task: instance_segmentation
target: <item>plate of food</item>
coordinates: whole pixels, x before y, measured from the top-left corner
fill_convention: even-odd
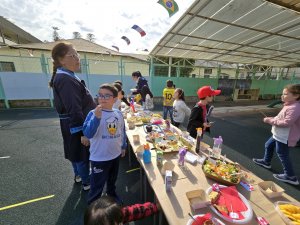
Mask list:
[[[286,224],[291,225],[300,224],[300,203],[298,202],[279,201],[275,203],[275,208]]]
[[[236,164],[220,160],[215,158],[209,157],[204,161],[204,162],[202,166],[203,171],[205,175],[205,176],[217,181],[222,184],[227,185],[236,185],[240,182],[241,176],[242,175],[241,170],[238,164]]]
[[[212,217],[210,213],[206,213],[208,214],[201,214],[193,215],[193,218],[190,218],[187,223],[187,225],[226,225],[218,219],[213,217]]]
[[[182,146],[181,142],[179,142],[176,140],[160,140],[159,142],[155,143],[155,148],[162,151],[166,153],[167,152],[178,152],[179,150]]]
[[[253,211],[251,206],[248,200],[241,194],[237,190],[235,186],[228,187],[223,185],[218,185],[219,190],[214,190],[212,187],[208,188],[206,192],[211,202],[209,206],[213,212],[217,214],[220,218],[226,221],[236,224],[245,224],[252,220],[253,215]]]

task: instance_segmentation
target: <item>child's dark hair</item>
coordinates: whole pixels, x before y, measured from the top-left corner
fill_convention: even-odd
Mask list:
[[[173,87],[173,81],[171,80],[167,80],[166,83],[167,87],[169,87],[169,88]]]
[[[142,76],[140,71],[136,71],[132,73],[132,76],[135,77],[141,77]]]
[[[106,89],[112,92],[113,96],[113,97],[117,97],[118,96],[118,92],[117,88],[112,84],[106,83],[104,84],[103,84],[98,88],[101,89]]]
[[[300,100],[300,84],[288,84],[290,85],[286,85],[285,88],[286,89],[288,89],[286,90],[294,95],[299,95],[297,99],[298,100]]]
[[[121,85],[117,83],[113,83],[114,87],[118,90],[118,92],[122,91],[122,86]]]
[[[179,88],[178,88],[174,91],[177,92],[178,92],[178,98],[182,100],[183,101],[185,101],[185,98],[183,89]]]
[[[122,81],[118,80],[114,81],[114,83],[116,83],[122,86],[123,86]]]
[[[114,199],[108,196],[104,196],[94,201],[86,210],[84,216],[84,225],[114,225],[122,223],[123,219],[122,208],[116,203]]]

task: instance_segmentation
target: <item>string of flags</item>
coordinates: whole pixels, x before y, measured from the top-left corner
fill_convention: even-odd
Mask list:
[[[167,11],[169,15],[169,17],[171,17],[178,12],[179,9],[178,5],[175,0],[159,0],[157,3],[163,6]],[[131,27],[131,28],[135,30],[143,37],[146,35],[146,32],[139,26],[135,24]],[[130,45],[131,42],[129,38],[125,36],[122,36],[121,39],[122,39],[128,44],[126,45]],[[119,47],[115,45],[112,45],[112,47],[116,49],[119,53]]]

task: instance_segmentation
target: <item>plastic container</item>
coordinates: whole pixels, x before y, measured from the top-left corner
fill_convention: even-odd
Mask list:
[[[214,144],[212,150],[212,157],[214,157],[218,159],[220,159],[221,153],[221,151],[223,140],[221,136],[218,137],[220,138],[213,138],[214,140]]]

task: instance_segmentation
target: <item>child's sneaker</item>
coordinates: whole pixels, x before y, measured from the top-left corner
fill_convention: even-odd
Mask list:
[[[89,191],[90,189],[90,184],[84,184],[83,183],[82,188],[84,191]]]
[[[288,183],[295,185],[299,185],[299,182],[296,176],[290,177],[286,176],[288,175],[282,174],[273,174],[274,178],[276,178],[278,180]]]
[[[271,169],[271,164],[269,163],[267,163],[263,160],[265,159],[259,159],[253,158],[253,162],[256,164],[268,169]]]
[[[77,174],[74,178],[74,182],[76,183],[80,183],[82,180],[80,176],[78,175]]]

